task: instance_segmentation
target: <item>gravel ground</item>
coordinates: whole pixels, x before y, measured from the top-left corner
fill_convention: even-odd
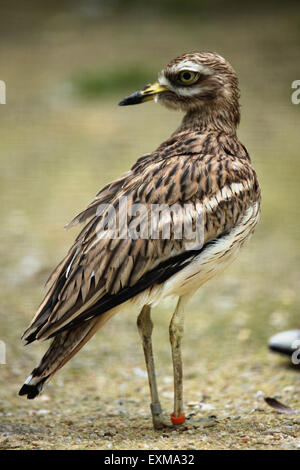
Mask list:
[[[290,360],[267,351],[269,336],[284,329],[299,328],[300,291],[299,184],[299,109],[290,102],[290,83],[298,78],[299,28],[294,10],[285,5],[282,9],[230,17],[228,21],[221,16],[178,19],[148,18],[144,25],[138,18],[118,18],[99,24],[90,17],[79,20],[75,14],[49,10],[42,22],[38,20],[41,11],[37,8],[34,15],[20,20],[9,12],[1,12],[2,18],[15,18],[15,30],[8,30],[8,20],[2,29],[3,46],[0,57],[9,93],[8,105],[1,106],[1,174],[0,289],[1,294],[0,339],[6,343],[6,364],[0,365],[0,449],[300,449],[300,370],[291,366]],[[137,157],[154,148],[177,127],[180,117],[153,104],[122,110],[115,105],[123,96],[112,90],[110,96],[97,101],[72,96],[72,77],[90,70],[98,70],[103,61],[110,70],[147,61],[147,70],[153,70],[153,78],[165,62],[181,52],[198,49],[219,51],[231,60],[239,74],[242,92],[242,123],[239,135],[250,151],[263,189],[263,212],[257,232],[236,262],[221,276],[204,286],[190,302],[186,316],[183,346],[185,410],[189,418],[184,426],[153,432],[149,406],[149,392],[143,356],[134,315],[127,311],[110,320],[72,361],[59,372],[36,400],[30,401],[18,396],[18,390],[46,348],[45,343],[23,348],[20,337],[42,299],[44,281],[75,238],[76,230],[64,232],[62,227],[93,198],[100,187],[127,170]],[[173,395],[171,356],[168,335],[168,326],[175,302],[170,299],[154,309],[154,348],[161,401],[167,416],[172,411]],[[264,397],[274,397],[295,410],[295,414],[280,414],[265,403]]]

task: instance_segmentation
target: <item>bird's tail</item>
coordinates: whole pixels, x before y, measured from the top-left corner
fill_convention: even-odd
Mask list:
[[[63,332],[54,337],[54,339],[37,367],[32,372],[26,380],[19,392],[19,395],[27,395],[27,399],[34,399],[41,391],[46,381],[48,381],[55,373],[59,369],[75,355],[96,332],[112,315],[114,311],[108,311],[103,315],[78,326],[77,328]]]

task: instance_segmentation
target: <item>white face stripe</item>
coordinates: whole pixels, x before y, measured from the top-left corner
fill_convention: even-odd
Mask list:
[[[189,60],[186,60],[174,65],[170,68],[170,72],[177,73],[183,70],[187,70],[202,73],[206,75],[212,75],[213,72],[207,67]]]
[[[177,94],[183,96],[187,97],[190,96],[199,95],[200,92],[203,93],[210,90],[210,88],[195,84],[193,87],[193,85],[189,86],[181,87],[177,87],[176,90]]]

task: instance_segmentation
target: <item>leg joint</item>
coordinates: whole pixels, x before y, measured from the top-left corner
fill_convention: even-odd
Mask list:
[[[160,415],[162,413],[162,409],[160,403],[161,402],[157,402],[155,403],[151,403],[150,406],[152,414],[153,415]]]
[[[153,329],[153,325],[150,314],[150,308],[149,306],[145,306],[142,310],[138,317],[137,321],[137,325],[140,335],[146,339],[150,338],[152,334]]]

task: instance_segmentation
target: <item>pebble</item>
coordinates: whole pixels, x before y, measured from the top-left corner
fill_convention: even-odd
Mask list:
[[[281,433],[281,430],[277,429],[269,429],[261,433],[264,435],[272,435]]]
[[[199,407],[199,402],[197,401],[191,401],[187,403],[187,406],[190,407]]]
[[[36,411],[36,415],[41,416],[42,416],[46,415],[50,413],[50,411],[46,409],[40,409]]]
[[[254,396],[254,398],[258,401],[262,402],[264,401],[264,397],[265,395],[263,391],[260,390],[256,392]]]
[[[282,391],[285,393],[288,392],[293,392],[295,389],[295,387],[291,385],[289,386],[284,387]]]
[[[49,395],[43,394],[45,395],[41,395],[39,399],[40,401],[45,402],[50,401],[50,399]]]
[[[201,411],[209,411],[214,409],[215,407],[213,405],[206,403],[200,403]]]

